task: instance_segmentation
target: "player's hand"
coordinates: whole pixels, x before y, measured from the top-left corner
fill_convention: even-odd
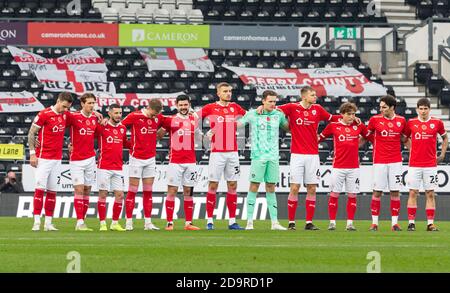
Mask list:
[[[98,122],[101,124],[99,125],[106,126],[108,122],[108,119],[107,118],[104,118]]]
[[[437,157],[437,164],[438,164],[444,161],[445,157],[445,153],[443,156],[441,153],[441,155]]]
[[[38,160],[35,154],[31,155],[30,156],[30,165],[35,168],[37,167],[38,161]]]
[[[96,117],[98,120],[98,122],[101,122],[103,120],[103,116],[100,112],[94,111],[93,112],[93,113]]]
[[[359,126],[362,122],[362,121],[359,117],[355,117],[355,121]]]
[[[72,153],[73,149],[73,146],[70,142],[68,145],[68,149],[69,153]]]
[[[256,109],[257,114],[261,115],[263,112],[263,106],[261,105],[257,107],[259,108]]]

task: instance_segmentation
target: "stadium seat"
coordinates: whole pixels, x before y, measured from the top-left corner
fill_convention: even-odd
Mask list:
[[[440,103],[445,106],[449,106],[450,104],[450,86],[448,85],[444,87],[443,87],[439,95]]]

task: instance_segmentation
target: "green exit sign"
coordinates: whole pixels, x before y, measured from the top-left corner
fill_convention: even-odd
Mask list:
[[[335,27],[334,30],[334,38],[337,39],[356,39],[357,37],[356,32],[356,28],[352,27],[353,28],[339,27]]]

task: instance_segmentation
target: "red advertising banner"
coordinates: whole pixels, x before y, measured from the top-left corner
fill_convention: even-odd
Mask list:
[[[28,44],[31,45],[66,46],[118,46],[118,24],[92,23],[36,23],[32,22],[28,24]]]

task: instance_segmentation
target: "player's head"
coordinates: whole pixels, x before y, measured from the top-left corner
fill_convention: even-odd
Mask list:
[[[344,123],[349,124],[353,123],[355,121],[357,108],[355,104],[354,103],[346,102],[341,105],[339,110],[341,115],[342,115],[342,119]]]
[[[95,106],[96,98],[92,93],[84,93],[80,98],[82,109],[85,113],[90,114],[93,112]]]
[[[421,120],[427,120],[430,114],[431,106],[430,102],[428,98],[422,98],[417,101],[417,108],[416,110],[419,117],[423,119]]]
[[[149,106],[148,104],[147,110],[150,116],[150,118],[152,118],[161,113],[163,106],[161,100],[156,98],[154,98],[149,101]]]
[[[232,97],[232,89],[231,85],[225,82],[221,82],[216,86],[217,92],[217,96],[218,96],[220,101],[226,102],[230,102]]]
[[[59,94],[54,107],[56,112],[61,113],[62,113],[68,110],[71,106],[73,102],[73,98],[71,93],[67,92],[63,92]]]
[[[309,86],[306,86],[302,88],[300,92],[302,101],[303,101],[309,104],[315,104],[317,100],[317,97],[316,92],[313,88]]]
[[[113,123],[118,123],[121,121],[122,115],[122,109],[120,105],[114,103],[109,106],[108,113],[109,116],[111,121],[115,122]]]
[[[190,101],[190,97],[186,95],[179,95],[176,99],[176,106],[179,113],[183,115],[187,115],[189,112],[191,105]]]
[[[264,107],[264,110],[269,111],[273,111],[275,108],[277,96],[277,93],[271,90],[267,90],[263,92],[262,102]]]
[[[380,105],[379,103],[380,109],[380,113],[385,117],[392,117],[395,112],[395,110],[397,103],[395,97],[394,97],[390,95],[385,95],[387,96],[383,96],[380,100]]]

